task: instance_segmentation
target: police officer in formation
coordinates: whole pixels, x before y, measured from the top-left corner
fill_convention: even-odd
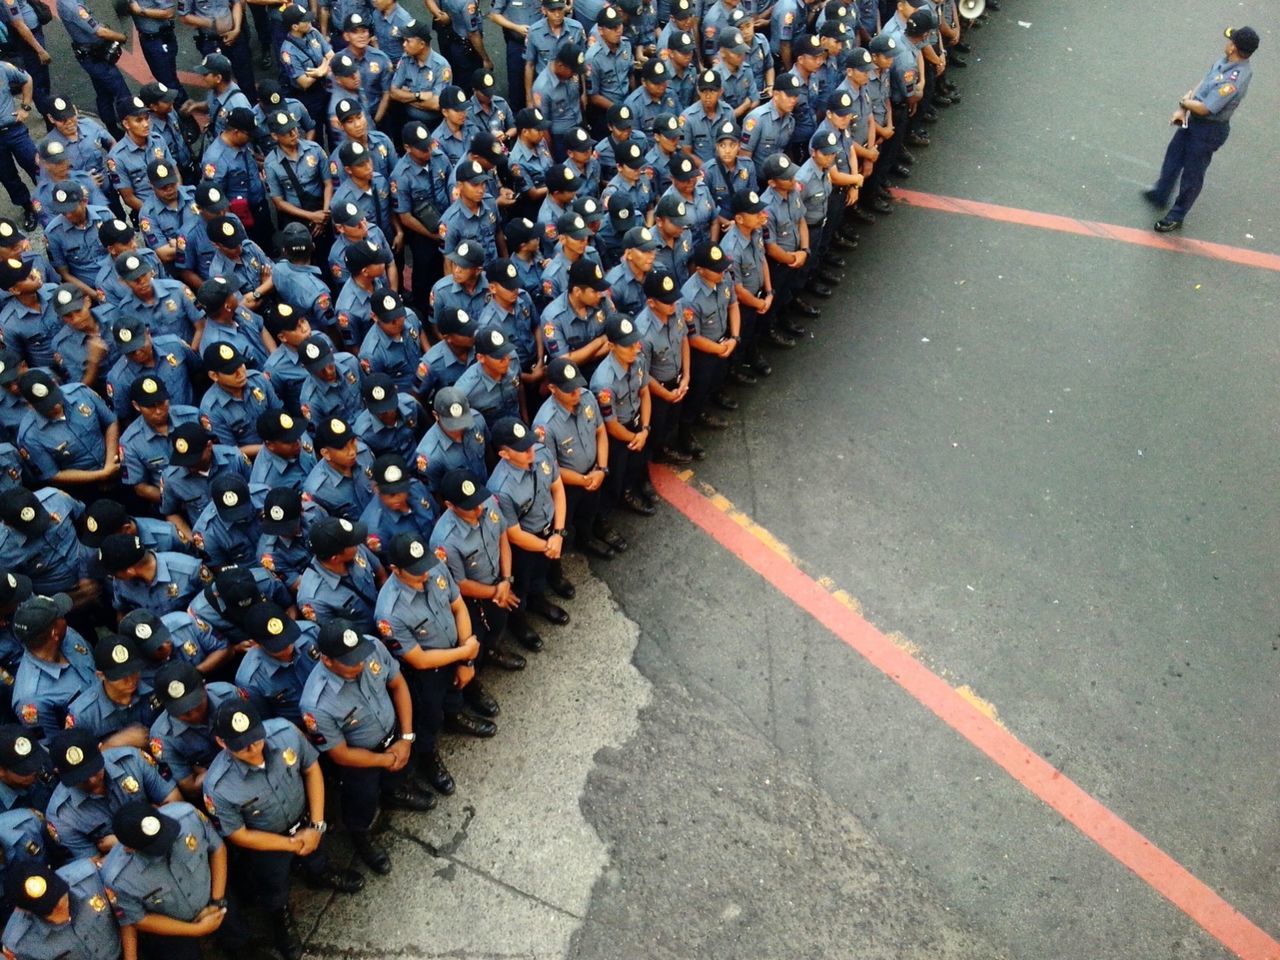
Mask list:
[[[14,956],[195,956],[205,937],[242,950],[248,908],[265,914],[277,952],[297,959],[303,945],[288,904],[291,877],[350,895],[364,880],[326,855],[325,788],[341,796],[341,824],[362,864],[380,875],[395,868],[377,832],[398,809],[424,813],[465,786],[448,769],[451,736],[496,737],[502,708],[490,689],[493,672],[530,670],[571,617],[576,590],[562,563],[571,552],[617,563],[630,547],[618,515],[655,516],[651,463],[685,464],[711,455],[705,440],[772,371],[770,351],[797,349],[848,268],[855,226],[892,212],[885,185],[907,175],[932,114],[957,101],[949,76],[962,42],[947,4],[898,2],[883,22],[869,4],[777,4],[756,21],[736,4],[669,4],[499,0],[490,12],[463,0],[428,4],[434,22],[416,20],[392,0],[268,11],[279,78],[255,76],[242,2],[145,0],[129,5],[159,80],[133,96],[109,78],[111,30],[62,0],[81,63],[98,77],[104,128],[54,92],[43,107],[53,129],[36,144],[4,132],[0,145],[36,176],[30,211],[47,219],[45,247],[10,220],[0,226],[0,670],[0,839],[9,921],[2,943]],[[1187,193],[1200,144],[1243,97],[1253,36],[1238,28],[1210,85],[1192,94],[1175,152]],[[199,33],[201,90],[183,91],[166,71],[175,17]],[[504,31],[508,86],[496,80],[480,28],[486,14]],[[208,115],[208,147],[192,156],[174,110]],[[13,68],[9,112],[20,122],[34,93],[29,76]]]

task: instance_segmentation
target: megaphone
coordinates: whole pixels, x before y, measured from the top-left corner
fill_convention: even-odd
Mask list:
[[[986,6],[986,0],[960,0],[959,7],[959,14],[969,20],[974,20],[983,14]]]

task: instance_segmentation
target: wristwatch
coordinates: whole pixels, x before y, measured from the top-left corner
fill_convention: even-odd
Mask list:
[[[399,739],[412,744],[416,741],[416,732],[411,732],[407,733],[402,733]]]
[[[211,898],[207,905],[220,909],[226,909],[228,901],[223,897],[221,898]]]
[[[501,583],[514,584],[515,580],[514,576],[505,576],[499,579]]]
[[[559,536],[563,538],[568,536],[568,528],[558,528],[552,530],[550,534]]]
[[[313,821],[309,823],[309,828],[315,830],[321,834],[324,834],[327,830],[327,822],[323,820],[319,821]]]

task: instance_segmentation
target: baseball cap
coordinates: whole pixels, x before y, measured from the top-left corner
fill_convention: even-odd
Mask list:
[[[760,213],[766,208],[766,204],[761,195],[754,190],[747,190],[736,191],[732,199],[732,209],[734,213]]]
[[[0,385],[6,385],[17,380],[21,373],[22,358],[10,349],[0,346]]]
[[[335,517],[324,517],[313,525],[309,533],[309,544],[318,559],[328,559],[350,548],[364,543],[369,532],[366,524]]]
[[[27,729],[17,724],[7,724],[0,727],[0,767],[20,776],[26,776],[37,772],[43,768],[47,753]]]
[[[38,536],[45,532],[52,523],[52,518],[34,492],[28,488],[22,487],[9,491],[4,497],[0,497],[0,519],[28,537]]]
[[[438,390],[433,399],[433,409],[438,416],[442,427],[447,430],[460,430],[472,426],[474,419],[471,406],[466,394],[454,387],[445,387]]]
[[[854,101],[847,91],[839,90],[828,99],[826,105],[827,110],[841,117],[852,116],[856,111],[856,106]]]
[[[25,575],[15,572],[0,573],[0,609],[7,609],[25,600],[32,595],[33,586],[31,580]]]
[[[62,403],[64,398],[61,389],[49,373],[41,369],[36,369],[25,372],[19,379],[19,387],[24,399],[41,415],[49,415],[56,406]]]
[[[178,837],[180,830],[179,822],[145,801],[135,801],[124,804],[112,814],[112,830],[117,839],[128,849],[137,851],[149,856],[157,856],[168,851]]]
[[[240,751],[258,741],[266,739],[261,715],[255,705],[250,701],[239,698],[231,698],[219,704],[214,713],[212,726],[214,734],[225,743],[229,750]]]
[[[587,287],[594,290],[603,292],[608,290],[610,286],[600,265],[584,258],[573,263],[569,270],[568,283],[569,287]]]
[[[375,319],[384,322],[390,322],[406,316],[406,309],[402,297],[396,292],[385,286],[374,290],[371,299],[371,310]]]
[[[348,201],[333,205],[331,209],[331,216],[335,224],[339,226],[353,226],[359,224],[364,218],[364,214],[356,204]]]
[[[275,110],[268,113],[266,117],[268,131],[273,134],[285,134],[297,128],[298,124],[291,114],[284,110]]]
[[[584,219],[589,225],[601,219],[602,208],[598,200],[591,196],[577,196],[570,205],[570,209]]]
[[[375,373],[365,377],[361,387],[361,392],[365,405],[369,411],[375,414],[386,413],[397,409],[399,397],[394,379],[387,373]]]
[[[605,333],[609,343],[620,346],[630,346],[640,341],[640,334],[631,317],[621,313],[616,313],[610,317],[605,326]]]
[[[277,243],[283,253],[290,254],[307,253],[314,249],[314,241],[308,228],[301,223],[294,221],[285,225],[278,235]],[[290,307],[291,313],[286,316],[292,316],[292,307]]]
[[[1236,28],[1228,28],[1224,31],[1224,35],[1233,42],[1239,52],[1250,57],[1258,48],[1260,44],[1260,37],[1254,28],[1246,26]]]
[[[216,214],[225,212],[229,204],[229,199],[216,182],[205,180],[197,184],[195,192],[195,202],[200,209],[207,212]]]
[[[441,335],[460,335],[466,337],[473,337],[476,328],[473,318],[463,309],[456,307],[446,307],[437,314],[437,329]]]
[[[558,218],[555,225],[556,235],[581,240],[590,237],[590,231],[585,221],[579,214],[572,212],[566,212]]]
[[[571,41],[561,45],[555,53],[554,61],[572,70],[578,70],[584,65],[584,54],[581,47]]]
[[[236,107],[229,111],[224,124],[226,128],[252,134],[256,131],[257,127],[256,117],[251,109],[247,107]]]
[[[50,915],[64,896],[69,892],[69,885],[51,866],[36,858],[24,858],[11,865],[5,879],[6,894],[10,902],[17,907],[42,918]]]
[[[233,373],[246,363],[246,359],[242,353],[228,342],[221,342],[208,345],[203,351],[202,358],[204,366],[207,371],[225,375]]]
[[[516,130],[532,129],[541,131],[550,130],[551,122],[537,107],[526,107],[518,111],[516,115]]]
[[[630,228],[623,237],[622,243],[623,249],[637,249],[643,251],[653,251],[659,249],[662,244],[656,233],[646,226]]]
[[[518,271],[513,261],[508,257],[488,262],[485,268],[485,276],[490,285],[498,285],[510,290],[516,290],[521,289]]]
[[[480,130],[473,135],[468,146],[468,152],[491,162],[495,162],[504,155],[505,151],[500,140],[491,132],[487,130]]]
[[[784,153],[776,153],[765,159],[762,170],[765,180],[773,180],[790,181],[795,179],[797,167]]]
[[[83,519],[83,530],[80,536],[81,543],[97,549],[107,537],[118,532],[131,518],[124,506],[114,499],[102,498],[93,502],[86,508]]]
[[[343,166],[353,166],[365,162],[371,162],[372,158],[368,149],[362,144],[354,140],[348,140],[343,142],[338,152],[339,159]],[[339,102],[338,107],[339,115],[343,109],[342,102]]]
[[[440,109],[465,110],[468,100],[467,94],[461,87],[451,84],[446,86],[439,92],[439,101]]]
[[[518,248],[532,239],[539,236],[538,226],[526,218],[518,217],[506,222],[502,228],[511,249]]]
[[[264,533],[279,535],[293,534],[297,529],[302,512],[302,497],[300,491],[291,487],[275,487],[268,491],[264,499],[262,529]]]
[[[688,155],[678,154],[672,158],[669,164],[669,171],[673,180],[684,182],[698,178],[699,170]]]
[[[721,49],[727,49],[744,56],[748,51],[748,47],[745,40],[740,31],[734,30],[726,30],[719,38],[718,44]]]
[[[455,170],[455,179],[460,182],[473,183],[479,182],[487,179],[489,175],[481,164],[473,159],[464,159],[457,166]]]
[[[659,201],[655,209],[655,216],[665,218],[682,227],[689,227],[693,222],[693,215],[688,205],[676,193],[666,193]]]
[[[423,538],[413,532],[405,531],[393,536],[388,546],[387,553],[388,562],[414,576],[419,576],[431,568],[437,561],[437,557]]]
[[[350,273],[355,274],[368,267],[387,262],[387,258],[380,246],[365,238],[349,245],[344,252],[344,261]]]
[[[87,296],[81,288],[70,284],[61,284],[56,289],[53,296],[54,305],[57,316],[61,318],[78,311],[84,307]]]
[[[264,411],[258,416],[255,423],[258,434],[265,442],[285,441],[289,442],[299,439],[306,430],[306,422],[302,417],[293,415],[282,409]]]
[[[594,143],[588,131],[582,127],[573,127],[563,139],[564,147],[567,152],[590,152],[594,147]]]
[[[675,140],[679,140],[682,134],[679,117],[672,113],[663,112],[657,115],[654,122],[653,134]]]
[[[322,655],[346,666],[354,666],[368,657],[374,650],[373,641],[359,631],[356,624],[342,619],[335,619],[321,626],[316,643],[316,647]]]
[[[150,656],[157,652],[162,645],[170,641],[171,632],[160,616],[143,607],[132,611],[122,618],[118,626],[119,635],[133,639],[142,652]]]
[[[214,243],[225,247],[234,248],[240,246],[248,236],[239,218],[220,216],[207,222],[205,227],[208,238]]]
[[[412,147],[423,150],[430,150],[432,139],[430,131],[425,124],[419,121],[411,121],[402,127],[402,141],[406,147]]]
[[[54,96],[48,101],[49,105],[47,113],[54,120],[61,121],[69,119],[76,114],[76,107],[72,102],[61,96]]]
[[[142,375],[134,380],[129,389],[129,400],[141,407],[152,408],[170,400],[170,394],[164,382],[151,375]]]
[[[161,102],[175,103],[177,96],[177,91],[157,81],[153,81],[142,86],[139,91],[139,96],[146,104],[151,105]]]
[[[568,164],[559,164],[548,169],[545,175],[545,182],[547,189],[551,192],[576,192],[582,185],[582,180]]]
[[[117,275],[123,280],[136,280],[149,273],[153,272],[151,265],[136,251],[129,250],[118,255],[114,262],[114,268]]]
[[[117,117],[122,118],[149,114],[147,105],[140,97],[134,96],[116,99],[115,106]]]
[[[521,452],[529,450],[537,440],[534,431],[517,418],[509,417],[500,420],[495,424],[492,433],[494,447],[507,447]]]
[[[611,6],[606,6],[597,14],[596,21],[596,25],[603,29],[610,29],[621,28],[623,24],[621,15],[615,7]]]
[[[315,432],[315,446],[316,450],[333,449],[339,449],[345,447],[356,438],[348,424],[340,418],[330,417],[320,421]]]
[[[112,218],[101,222],[98,227],[98,237],[104,247],[130,241],[133,237],[135,232],[130,224],[122,220]]]
[[[217,514],[226,523],[241,523],[253,517],[256,510],[251,500],[247,481],[239,475],[228,473],[221,473],[211,483],[211,493]]]
[[[698,91],[709,90],[721,90],[723,87],[723,82],[718,72],[710,68],[699,73],[696,83],[696,87]]]
[[[480,245],[471,241],[465,240],[452,250],[447,252],[446,257],[463,266],[472,267],[478,267],[483,265],[485,258],[484,250]]]
[[[736,124],[731,120],[726,120],[718,126],[716,133],[716,143],[725,140],[731,140],[736,141],[740,140],[740,132]]]
[[[639,72],[642,80],[650,83],[659,84],[667,83],[670,78],[670,69],[660,58],[652,58],[647,60]]]
[[[581,371],[570,359],[561,357],[554,360],[548,365],[547,378],[550,384],[566,391],[586,387],[586,380]]]
[[[382,493],[397,493],[408,489],[411,485],[412,478],[407,465],[403,457],[396,453],[386,453],[375,459],[372,469],[373,479]]]
[[[200,63],[195,66],[196,73],[203,75],[218,74],[224,76],[230,75],[232,68],[230,61],[226,56],[216,52],[206,55]]]
[[[692,261],[695,266],[721,273],[726,270],[730,264],[730,259],[718,244],[709,241],[705,241],[695,246],[692,257]]]
[[[197,419],[177,425],[171,433],[171,443],[170,464],[177,466],[190,467],[199,463],[207,446],[215,440],[214,435]]]
[[[58,732],[50,744],[50,752],[56,772],[61,783],[69,787],[76,787],[104,769],[105,763],[95,735],[87,729],[73,728]]]
[[[866,72],[872,65],[871,52],[865,47],[856,47],[845,52],[841,58],[841,67],[846,70],[851,69]]]
[[[179,183],[178,169],[165,160],[152,160],[147,167],[148,180],[154,185],[161,186]]]
[[[53,191],[50,207],[55,214],[66,214],[76,209],[78,205],[86,200],[87,195],[84,189],[80,184],[73,181],[67,181]]]
[[[650,271],[644,281],[644,292],[646,296],[664,304],[675,304],[680,298],[681,294],[680,287],[670,275],[656,271]]]
[[[98,551],[100,561],[104,569],[111,573],[116,573],[137,564],[148,552],[136,535],[116,532],[104,537]]]
[[[838,135],[831,131],[815,133],[810,141],[810,148],[812,152],[834,155],[839,152],[840,146]]]
[[[458,468],[446,473],[440,483],[440,498],[461,509],[471,509],[487,500],[491,494],[480,475],[464,468]]]
[[[67,594],[58,593],[51,596],[35,595],[31,596],[20,604],[15,611],[11,620],[11,628],[17,639],[25,645],[44,634],[60,619],[64,618],[71,609],[73,603]]]
[[[204,698],[205,682],[203,676],[194,665],[182,660],[171,660],[159,667],[154,679],[155,691],[167,713],[175,718],[187,713],[199,706]]]
[[[634,116],[630,108],[624,104],[616,104],[607,110],[606,119],[607,126],[622,130],[632,130],[634,123]]]
[[[614,146],[614,155],[616,163],[621,166],[626,166],[633,169],[641,168],[644,164],[644,152],[639,143],[632,140]]]
[[[888,54],[895,50],[897,45],[893,37],[882,32],[871,38],[866,47],[869,52],[873,54]]]
[[[513,355],[516,351],[514,346],[497,327],[490,327],[477,333],[475,340],[475,349],[477,354],[497,358]]]
[[[271,653],[279,653],[298,640],[301,635],[301,631],[296,622],[276,603],[264,600],[253,605],[245,614],[244,625],[247,635]]]
[[[799,77],[792,73],[787,73],[779,77],[775,80],[774,89],[775,93],[779,92],[793,96],[797,96],[803,88],[803,84]]]
[[[129,636],[109,634],[99,638],[94,651],[94,659],[97,670],[103,673],[106,679],[114,681],[129,676],[141,673],[144,664],[142,655],[136,642]]]
[[[215,276],[204,281],[200,286],[196,294],[196,300],[206,312],[221,310],[228,298],[235,292],[235,288],[225,277]],[[210,226],[219,222],[222,217],[210,222]],[[231,226],[231,222],[227,220],[226,225]]]

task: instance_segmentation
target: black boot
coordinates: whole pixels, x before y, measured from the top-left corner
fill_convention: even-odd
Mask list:
[[[547,583],[551,590],[563,599],[572,600],[576,593],[575,585],[564,577],[561,559],[550,561],[547,574]]]
[[[386,850],[374,840],[368,831],[353,831],[350,836],[353,847],[360,859],[376,873],[383,875],[389,874],[392,866],[390,858]]]
[[[277,950],[285,960],[299,960],[303,955],[304,950],[291,909],[287,907],[270,915],[273,941]]]
[[[456,785],[454,780],[437,750],[419,764],[423,775],[432,788],[442,795],[449,796],[455,792]]]

